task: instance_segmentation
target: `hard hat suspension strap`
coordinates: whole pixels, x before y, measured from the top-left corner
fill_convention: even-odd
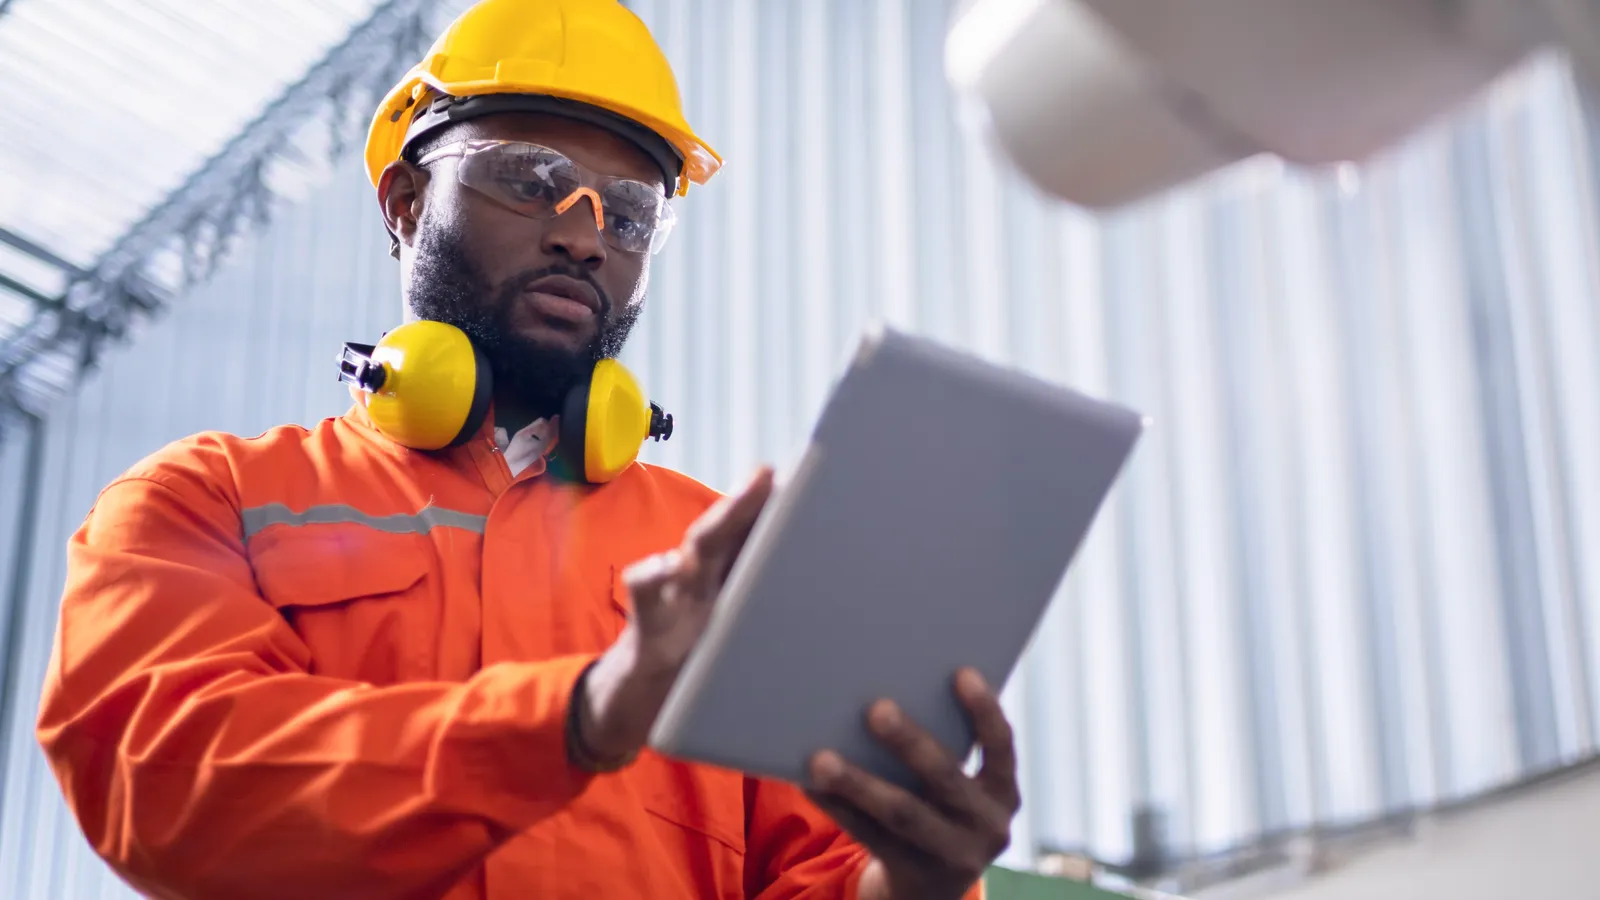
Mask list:
[[[666,192],[670,196],[675,194],[683,171],[684,158],[667,140],[640,123],[587,103],[545,95],[527,94],[487,94],[462,97],[434,93],[420,104],[408,127],[401,155],[410,159],[409,151],[423,139],[453,124],[495,114],[521,112],[548,114],[576,120],[608,130],[640,147],[662,170]]]

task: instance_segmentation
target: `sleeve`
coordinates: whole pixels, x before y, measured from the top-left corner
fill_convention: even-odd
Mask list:
[[[586,788],[590,777],[569,763],[565,747],[565,723],[572,687],[591,656],[490,666],[465,683],[418,683],[381,687],[312,675],[308,648],[256,591],[234,505],[205,477],[124,478],[107,489],[69,544],[67,580],[36,732],[70,807],[95,850],[131,884],[155,896],[252,898],[294,896],[436,898],[473,871],[504,840],[561,809]]]
[[[744,784],[747,818],[745,894],[755,900],[856,900],[858,879],[870,858],[866,850],[857,844],[797,788],[782,782],[747,777]],[[984,900],[986,894],[981,881],[965,894],[964,900]]]

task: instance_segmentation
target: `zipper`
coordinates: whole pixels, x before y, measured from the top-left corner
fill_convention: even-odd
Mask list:
[[[491,436],[488,440],[492,454],[499,464],[502,473],[507,481],[508,485],[515,480],[503,451]]]
[[[473,455],[475,463],[477,464],[487,486],[495,497],[504,492],[513,481],[509,466],[492,436],[484,439],[483,443],[490,455],[486,458]],[[498,476],[498,483],[494,476]]]

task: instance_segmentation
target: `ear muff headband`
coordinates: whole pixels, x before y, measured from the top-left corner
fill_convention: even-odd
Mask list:
[[[340,380],[360,388],[370,418],[381,433],[405,446],[421,450],[437,450],[465,443],[480,431],[489,412],[492,395],[492,374],[485,357],[463,332],[453,326],[425,320],[408,323],[385,334],[376,346],[347,343],[339,359]],[[634,376],[615,359],[599,361],[588,381],[570,390],[563,405],[556,454],[563,475],[596,484],[610,481],[631,465],[646,438],[669,439],[673,429],[672,417],[647,401]]]

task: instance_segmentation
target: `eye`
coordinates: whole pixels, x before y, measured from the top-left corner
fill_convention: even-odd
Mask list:
[[[557,204],[578,186],[578,177],[568,159],[540,148],[526,149],[507,149],[484,155],[480,169],[464,171],[470,185],[480,174],[487,176],[496,193],[508,202],[543,211]]]
[[[608,186],[605,193],[605,203],[608,227],[614,228],[618,233],[644,237],[658,224],[661,201],[658,192],[646,185],[631,181],[617,181]]]
[[[608,207],[606,212],[607,226],[622,231],[635,231],[648,227],[643,218],[635,213],[625,209],[613,209]]]
[[[518,177],[508,174],[497,180],[497,184],[512,198],[524,202],[534,202],[553,205],[561,199],[556,196],[557,188],[548,178],[530,177]]]

